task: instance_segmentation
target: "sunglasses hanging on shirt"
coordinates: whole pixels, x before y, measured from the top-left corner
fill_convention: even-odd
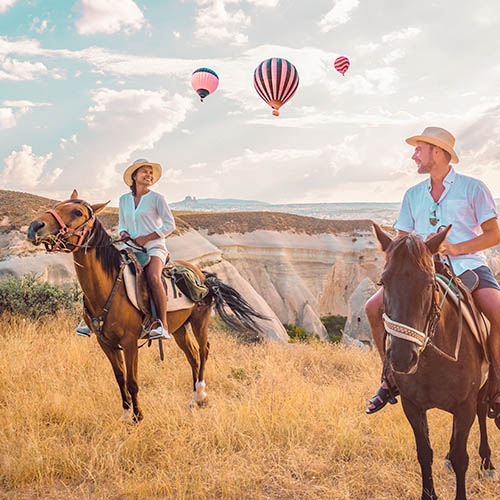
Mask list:
[[[437,216],[437,211],[439,207],[439,203],[435,201],[431,207],[430,212],[429,221],[432,226],[436,226],[438,224],[439,220]]]

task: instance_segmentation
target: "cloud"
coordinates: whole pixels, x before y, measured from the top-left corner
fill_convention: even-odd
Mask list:
[[[8,107],[0,108],[0,129],[4,129],[11,128],[15,127],[17,123],[17,118],[30,111],[35,107],[46,106],[50,106],[50,103],[37,103],[27,100],[14,100],[16,101],[4,100],[3,105]]]
[[[28,100],[3,100],[3,105],[10,107],[19,108],[21,112],[26,112],[35,107],[42,107],[51,106],[51,103],[39,102],[35,102]]]
[[[61,173],[61,169],[56,169],[51,172],[46,169],[47,164],[52,158],[52,153],[43,156],[38,156],[33,153],[31,145],[22,145],[21,151],[14,151],[3,160],[5,165],[3,169],[0,173],[0,185],[3,189],[24,190],[34,190],[40,185],[52,184]]]
[[[146,22],[143,13],[133,0],[80,0],[78,6],[82,15],[75,23],[78,33],[82,35],[91,35],[99,33],[111,34],[116,32],[123,31],[128,34],[135,32],[141,29]]]
[[[198,3],[204,6],[197,11],[195,22],[196,27],[195,31],[195,35],[198,40],[206,42],[225,41],[235,45],[242,45],[248,42],[248,36],[241,31],[250,25],[251,19],[241,9],[228,11],[226,7],[227,0],[212,0],[214,1],[199,0]]]
[[[0,130],[14,127],[16,124],[16,119],[13,110],[10,108],[1,108],[0,106]]]
[[[40,34],[41,34],[48,30],[49,32],[53,32],[55,30],[55,26],[52,26],[49,30],[48,25],[48,20],[41,20],[37,17],[35,17],[30,27],[30,31],[34,31]]]
[[[384,64],[388,65],[392,64],[398,60],[403,58],[404,57],[406,53],[404,49],[400,48],[399,48],[392,51],[386,55],[383,59]]]
[[[40,75],[44,75],[49,73],[49,71],[45,65],[40,62],[32,63],[28,61],[20,61],[16,59],[6,58],[2,58],[0,64],[0,79],[17,81],[28,80],[35,80]]]
[[[359,6],[359,0],[334,0],[334,4],[331,10],[322,18],[318,24],[322,32],[328,32],[336,27],[347,23],[350,19],[351,12]]]
[[[402,30],[392,32],[387,34],[382,37],[382,42],[387,43],[403,40],[409,40],[414,38],[420,34],[421,30],[419,28],[409,27]]]
[[[0,13],[4,13],[5,12],[17,2],[17,0],[0,0]]]
[[[77,188],[81,190],[85,199],[116,199],[116,195],[124,188],[121,176],[121,169],[135,158],[146,157],[152,158],[151,151],[162,137],[178,128],[185,119],[188,111],[192,108],[192,100],[177,94],[172,95],[165,91],[153,91],[141,89],[131,89],[115,90],[107,88],[100,88],[92,91],[93,105],[89,108],[85,118],[88,127],[69,139],[61,142],[65,147],[57,161],[66,166],[54,189],[61,189],[73,185],[78,178]],[[78,149],[86,153],[73,159],[70,156],[72,148],[68,147],[70,141],[78,144]],[[161,163],[163,159],[154,159]]]
[[[233,45],[245,45],[248,41],[248,37],[245,32],[251,23],[251,16],[245,13],[243,9],[228,8],[228,6],[238,6],[244,3],[242,0],[197,0],[197,4],[201,7],[196,11],[195,26],[195,37],[200,41],[204,43],[210,43],[226,41]],[[275,8],[279,4],[279,0],[246,0],[247,3],[256,7]]]

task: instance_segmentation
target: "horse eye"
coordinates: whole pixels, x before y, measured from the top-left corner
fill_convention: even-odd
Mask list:
[[[79,217],[83,216],[83,213],[78,209],[74,209],[73,212],[73,214]]]

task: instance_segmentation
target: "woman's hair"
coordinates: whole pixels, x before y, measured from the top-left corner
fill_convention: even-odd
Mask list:
[[[136,169],[131,175],[132,180],[132,184],[130,186],[130,190],[131,190],[133,195],[136,196],[137,194],[137,189],[136,185],[135,176],[137,172],[140,169]]]

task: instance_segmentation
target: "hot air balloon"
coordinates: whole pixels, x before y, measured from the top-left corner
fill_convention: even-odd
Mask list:
[[[335,69],[341,73],[344,76],[350,65],[350,62],[348,58],[343,56],[340,56],[335,60],[334,65]]]
[[[217,74],[212,70],[208,68],[199,68],[192,73],[192,77],[191,81],[193,88],[198,94],[200,97],[201,102],[203,102],[203,99],[208,95],[214,92],[217,88],[219,83],[219,79]]]
[[[254,72],[254,85],[257,92],[263,100],[273,108],[273,116],[279,116],[278,109],[292,97],[298,88],[299,80],[298,73],[294,65],[285,59],[277,58],[270,58],[260,63]]]

